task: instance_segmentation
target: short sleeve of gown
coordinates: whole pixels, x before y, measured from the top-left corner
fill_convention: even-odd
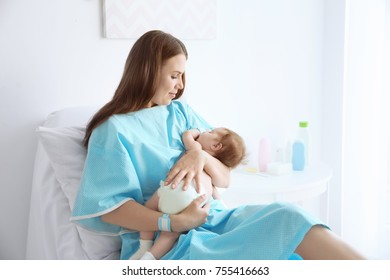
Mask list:
[[[95,129],[89,141],[88,151],[80,184],[79,192],[75,203],[72,220],[81,226],[87,229],[104,234],[117,235],[127,231],[120,227],[103,222],[100,218],[100,216],[117,208],[124,203],[130,200],[134,200],[140,203],[143,203],[142,193],[138,182],[134,165],[125,148],[120,140],[120,135],[116,130],[115,125],[108,121]]]

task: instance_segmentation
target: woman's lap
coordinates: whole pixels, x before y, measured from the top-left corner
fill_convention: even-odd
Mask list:
[[[254,205],[244,206],[230,210],[213,210],[210,215],[207,223],[196,229],[191,230],[186,234],[182,234],[174,248],[163,257],[163,259],[281,259],[288,259],[294,253],[295,249],[301,242],[307,232],[313,225],[322,223],[301,209],[291,204],[281,203],[274,203],[269,205]]]

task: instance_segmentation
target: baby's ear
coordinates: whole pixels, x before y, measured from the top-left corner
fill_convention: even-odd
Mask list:
[[[220,141],[219,143],[213,144],[211,147],[212,151],[217,151],[221,149],[223,145],[222,144]]]

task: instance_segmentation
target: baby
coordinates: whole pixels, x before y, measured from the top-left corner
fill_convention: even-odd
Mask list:
[[[245,157],[245,145],[243,139],[236,133],[226,128],[219,127],[212,130],[201,133],[198,129],[193,129],[183,132],[182,139],[185,147],[187,151],[196,149],[203,150],[218,159],[228,167],[233,168],[242,163]],[[151,209],[160,211],[167,214],[175,214],[180,212],[184,209],[198,196],[205,193],[208,198],[212,196],[215,199],[220,198],[214,187],[201,188],[199,193],[197,193],[194,186],[186,190],[182,190],[183,185],[181,184],[173,190],[170,185],[164,186],[162,182],[160,187],[144,205]],[[173,246],[180,234],[175,232],[161,231],[158,239],[154,242],[154,232],[140,232],[140,247],[136,253],[132,255],[130,259],[152,260],[159,259],[167,253]]]

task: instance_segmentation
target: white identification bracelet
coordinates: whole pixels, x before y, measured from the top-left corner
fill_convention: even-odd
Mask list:
[[[160,231],[166,231],[171,232],[171,221],[169,215],[164,213],[158,220],[158,227]]]

